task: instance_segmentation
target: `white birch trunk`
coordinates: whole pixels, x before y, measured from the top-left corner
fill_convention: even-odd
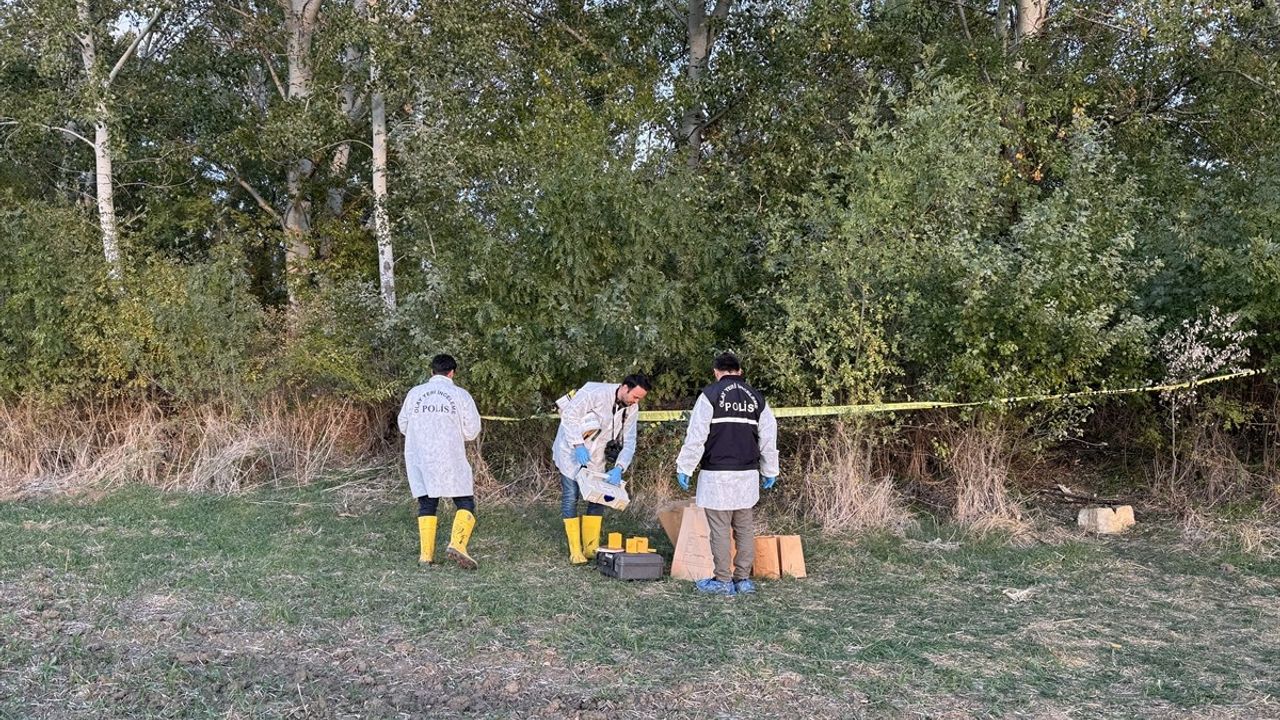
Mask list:
[[[106,102],[100,102],[96,108],[99,116],[95,123],[95,141],[94,145],[96,192],[97,204],[104,256],[108,266],[108,273],[111,280],[119,282],[123,276],[123,262],[120,251],[116,216],[114,203],[113,164],[109,127],[106,118]]]
[[[371,62],[370,73],[371,84],[372,166],[372,187],[374,199],[374,220],[375,234],[378,248],[380,291],[385,307],[392,312],[396,307],[393,242],[387,208],[387,136],[385,98],[378,84],[378,71],[376,62]]]
[[[77,0],[77,18],[81,32],[79,39],[81,47],[81,56],[87,84],[99,96],[95,106],[95,133],[93,145],[95,160],[95,184],[97,209],[104,256],[110,279],[117,282],[123,277],[123,262],[120,254],[118,232],[114,204],[113,163],[106,98],[106,87],[97,60],[94,24],[90,10],[89,0]]]

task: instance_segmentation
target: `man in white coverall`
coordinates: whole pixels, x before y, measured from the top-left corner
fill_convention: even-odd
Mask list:
[[[745,382],[738,357],[727,352],[716,357],[713,364],[714,382],[703,390],[691,412],[685,440],[677,459],[677,481],[682,489],[688,491],[690,475],[699,467],[696,504],[705,510],[708,521],[715,576],[695,582],[695,587],[702,592],[726,595],[755,592],[755,584],[749,579],[754,559],[754,529],[753,508],[758,502],[762,476],[764,489],[770,489],[776,481],[779,469],[775,419],[762,394]],[[731,558],[730,530],[736,545],[736,557]]]
[[[589,382],[575,392],[560,408],[561,419],[553,447],[553,460],[561,476],[561,492],[562,514],[571,564],[584,564],[594,555],[599,545],[604,505],[589,503],[585,514],[579,518],[576,510],[580,492],[575,478],[582,467],[597,473],[606,473],[606,451],[611,442],[618,451],[612,468],[607,470],[607,482],[619,486],[622,482],[622,474],[632,462],[636,446],[638,403],[651,388],[651,383],[644,374],[632,374],[623,379],[622,383]]]
[[[474,440],[479,434],[482,422],[472,396],[452,381],[458,365],[453,357],[442,353],[433,358],[431,364],[433,375],[429,381],[410,390],[398,415],[399,430],[405,435],[405,463],[410,488],[418,503],[418,525],[420,536],[420,563],[433,564],[439,498],[451,497],[456,510],[446,556],[466,569],[475,569],[477,565],[467,552],[467,545],[476,522],[472,469],[466,457],[465,442]]]

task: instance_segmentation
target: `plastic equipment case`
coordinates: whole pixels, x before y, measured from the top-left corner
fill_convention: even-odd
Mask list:
[[[665,564],[663,557],[656,553],[629,553],[618,551],[608,551],[602,550],[597,552],[596,563],[599,570],[607,576],[625,580],[659,580],[663,576]]]
[[[588,502],[601,504],[616,510],[625,510],[629,503],[629,496],[626,489],[627,482],[623,481],[621,485],[615,486],[605,481],[606,474],[593,472],[584,467],[579,470],[575,479],[579,486],[581,497]]]

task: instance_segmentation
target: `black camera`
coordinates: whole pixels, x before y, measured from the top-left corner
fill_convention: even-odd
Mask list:
[[[623,442],[619,439],[613,439],[606,444],[604,452],[605,462],[606,468],[614,466],[623,448]]]

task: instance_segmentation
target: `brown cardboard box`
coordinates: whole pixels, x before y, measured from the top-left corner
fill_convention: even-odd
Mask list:
[[[1123,532],[1135,524],[1133,511],[1132,507],[1127,505],[1114,508],[1106,507],[1092,507],[1082,508],[1078,514],[1078,525],[1087,531],[1103,534],[1111,534]]]
[[[781,560],[781,570],[783,575],[798,578],[802,578],[807,576],[806,568],[801,538],[797,535],[778,536],[779,552]]]
[[[755,538],[756,555],[752,572],[753,577],[769,579],[778,579],[785,575],[800,578],[807,576],[801,539],[799,535],[762,535]]]

